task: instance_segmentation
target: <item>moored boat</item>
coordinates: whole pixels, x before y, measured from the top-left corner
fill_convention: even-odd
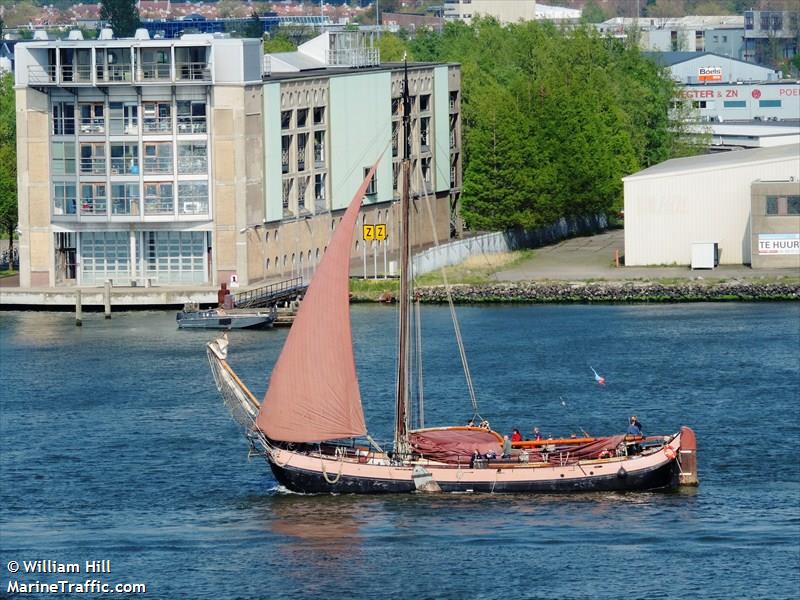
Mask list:
[[[271,327],[276,318],[276,313],[274,309],[252,310],[244,310],[215,308],[207,310],[185,310],[177,313],[176,320],[179,329],[215,329],[224,330],[249,328],[254,329]]]

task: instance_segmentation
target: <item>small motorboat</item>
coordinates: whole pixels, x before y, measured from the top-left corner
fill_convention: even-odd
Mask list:
[[[276,309],[249,310],[245,309],[227,309],[217,308],[206,310],[184,310],[176,314],[176,319],[179,329],[216,329],[220,330],[241,329],[247,328],[252,329],[267,328],[271,327],[276,318]]]

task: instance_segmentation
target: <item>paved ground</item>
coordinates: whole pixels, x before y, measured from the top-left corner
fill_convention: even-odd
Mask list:
[[[771,276],[800,276],[800,274],[789,269],[762,269],[754,270],[744,265],[735,266],[731,265],[722,266],[712,270],[692,270],[688,267],[615,267],[615,250],[622,257],[624,253],[624,231],[620,229],[606,232],[598,235],[568,239],[553,245],[535,249],[532,258],[511,269],[497,273],[497,279],[511,281],[546,280],[569,280],[567,281],[684,278],[688,280],[700,278],[707,279],[756,278]]]

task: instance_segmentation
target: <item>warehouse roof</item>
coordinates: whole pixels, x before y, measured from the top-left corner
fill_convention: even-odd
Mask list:
[[[653,166],[623,178],[624,181],[650,177],[660,177],[666,175],[710,170],[725,169],[739,166],[794,158],[800,162],[800,144],[788,144],[779,146],[735,151],[672,159]]]

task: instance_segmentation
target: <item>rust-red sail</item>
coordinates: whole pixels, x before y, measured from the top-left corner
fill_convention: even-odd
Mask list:
[[[293,323],[286,342],[272,373],[267,391],[255,424],[271,439],[292,442],[313,442],[359,436],[367,433],[360,396],[353,353],[349,304],[349,264],[353,232],[362,199],[374,175],[376,162],[358,190],[336,229],[326,252],[311,282]]]

